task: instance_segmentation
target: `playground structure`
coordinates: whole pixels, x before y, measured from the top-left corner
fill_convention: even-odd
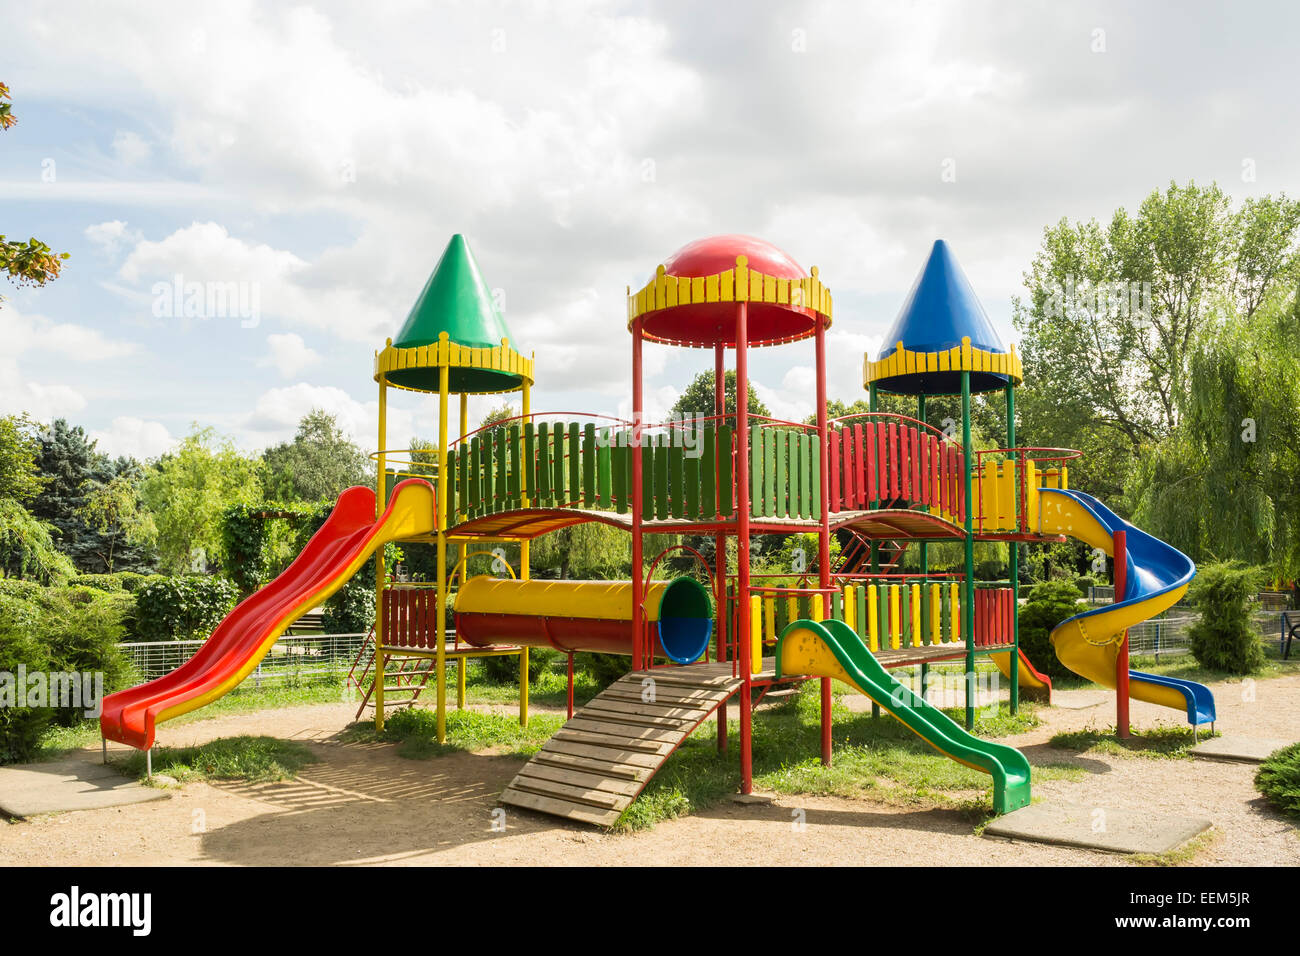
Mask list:
[[[716,716],[718,748],[728,747],[728,701],[737,710],[741,793],[752,791],[753,706],[774,688],[819,679],[821,760],[831,762],[831,680],[848,683],[947,756],[992,775],[995,811],[1007,812],[1030,802],[1030,766],[1018,750],[974,736],[977,664],[985,656],[1007,678],[1012,711],[1024,695],[1050,700],[1051,684],[1019,650],[1019,544],[1078,539],[1114,558],[1117,601],[1062,622],[1051,634],[1058,657],[1074,672],[1116,690],[1118,731],[1127,736],[1129,696],[1182,710],[1193,727],[1214,722],[1214,700],[1200,684],[1129,671],[1125,630],[1175,604],[1195,573],[1190,560],[1069,486],[1070,450],[1019,446],[1015,430],[1015,391],[1023,375],[1016,351],[1003,345],[946,243],[936,242],[880,353],[863,364],[870,411],[830,421],[826,402],[826,333],[832,322],[832,297],[815,267],[806,272],[784,252],[757,238],[729,235],[691,242],[658,267],[646,286],[628,295],[627,325],[632,339],[632,419],[534,412],[530,404],[535,362],[518,351],[463,237],[454,236],[399,332],[374,358],[379,395],[378,461],[381,493],[352,488],[300,557],[273,582],[239,605],[192,660],[166,677],[105,699],[103,736],[149,750],[156,723],[201,706],[239,684],[293,619],[341,586],[374,554],[377,598],[370,705],[382,730],[389,695],[409,688],[400,675],[389,685],[391,661],[427,660],[424,679],[436,687],[437,738],[444,740],[449,660],[457,663],[457,706],[465,706],[465,660],[486,654],[519,656],[521,722],[528,720],[528,654],[536,646],[568,654],[569,720],[506,788],[502,802],[597,824],[613,823],[675,749],[708,717]],[[581,522],[599,522],[629,533],[633,574],[628,582],[530,580],[529,545],[539,537]],[[642,349],[645,342],[714,351],[714,414],[683,422],[645,422]],[[751,415],[747,407],[749,350],[811,340],[816,374],[815,425]],[[437,450],[387,448],[388,388],[438,395]],[[751,570],[751,535],[814,533],[817,557],[809,571],[769,580]],[[965,665],[965,720],[958,724],[890,673],[917,666],[925,689],[929,666],[945,661]],[[573,654],[584,650],[628,655],[629,672],[576,712],[573,707]],[[433,582],[391,581],[381,547],[387,541],[432,544],[438,552]],[[1005,393],[1006,446],[976,450],[971,437],[972,395]],[[520,415],[469,431],[469,394],[521,393]],[[1010,543],[1008,581],[977,582],[973,546],[984,541]],[[713,561],[683,544],[645,555],[648,534],[708,536],[714,543]],[[960,433],[932,425],[926,399],[960,396]],[[929,548],[944,541],[962,546],[962,570],[931,573]],[[687,555],[699,576],[659,577],[668,554]],[[915,399],[914,415],[881,410],[886,394]],[[728,349],[734,358],[736,409],[724,407]],[[496,574],[468,574],[479,555],[491,556]],[[518,546],[518,568],[503,566],[504,544]],[[449,431],[452,395],[459,398],[459,428]],[[832,535],[843,547],[832,565]]]

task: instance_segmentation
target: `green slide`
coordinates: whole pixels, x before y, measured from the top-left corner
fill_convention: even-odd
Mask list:
[[[839,620],[823,621],[799,620],[788,625],[779,637],[776,652],[776,677],[803,675],[834,678],[851,685],[877,703],[933,747],[958,762],[990,774],[994,781],[993,810],[1002,814],[1030,804],[1030,766],[1024,755],[1012,747],[984,740],[970,734],[940,710],[926,702],[888,674],[852,629]]]

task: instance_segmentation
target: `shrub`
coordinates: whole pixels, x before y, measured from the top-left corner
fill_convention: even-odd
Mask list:
[[[0,672],[16,674],[20,665],[30,672],[101,673],[105,695],[125,686],[131,679],[129,664],[116,645],[123,635],[122,622],[131,601],[126,594],[112,594],[90,589],[53,588],[38,589],[22,598],[14,593],[0,594]],[[30,760],[36,754],[43,732],[52,722],[70,727],[85,719],[84,708],[28,707],[0,706],[0,763]]]
[[[631,668],[631,658],[627,656],[602,653],[583,653],[576,656],[575,665],[589,673],[598,686],[602,689],[627,674]]]
[[[1088,608],[1080,600],[1082,595],[1073,583],[1059,580],[1038,584],[1030,591],[1025,604],[1019,609],[1019,646],[1037,669],[1052,678],[1068,677],[1072,674],[1058,659],[1050,640],[1050,633],[1059,623]]]
[[[136,595],[135,635],[138,639],[146,641],[206,638],[236,603],[237,588],[226,579],[214,576],[188,575],[183,577],[160,577],[145,584]]]
[[[71,585],[92,588],[105,591],[122,591],[133,594],[139,592],[147,585],[165,577],[164,575],[144,574],[133,572],[116,572],[104,574],[80,574],[67,583]]]
[[[484,675],[490,682],[503,684],[519,682],[519,658],[515,655],[480,657]],[[550,668],[551,664],[564,655],[554,649],[532,647],[529,651],[529,684],[535,683],[543,672]]]
[[[1090,592],[1090,588],[1097,586],[1099,582],[1091,575],[1081,575],[1075,579],[1075,586],[1084,598],[1087,598]]]
[[[1280,812],[1300,819],[1300,742],[1274,752],[1262,763],[1255,777],[1256,787]]]
[[[357,633],[367,633],[374,621],[375,613],[375,596],[373,588],[355,579],[335,593],[326,603],[322,619],[324,632],[334,634]]]
[[[1190,648],[1198,663],[1207,669],[1239,675],[1249,674],[1258,670],[1264,662],[1264,653],[1260,639],[1252,624],[1249,603],[1262,584],[1262,573],[1237,561],[1228,561],[1210,564],[1200,568],[1189,592],[1190,601],[1199,613],[1199,619],[1189,630]]]

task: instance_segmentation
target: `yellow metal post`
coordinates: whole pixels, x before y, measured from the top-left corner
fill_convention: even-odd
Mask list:
[[[458,709],[465,709],[466,700],[467,659],[461,654],[457,659],[457,703]],[[460,397],[459,435],[458,440],[462,443],[468,431],[468,394],[461,392]],[[463,552],[465,548],[463,543],[457,547],[459,552]],[[465,453],[463,445],[458,451],[458,455]],[[439,611],[445,616],[445,608]]]
[[[375,702],[375,726],[377,732],[384,729],[384,689],[385,675],[383,645],[383,622],[382,618],[385,574],[383,548],[379,548],[375,553],[376,571],[376,592],[374,638],[375,644],[373,697]],[[380,518],[385,510],[386,468],[386,379],[381,375],[379,383],[376,519]]]
[[[933,645],[941,643],[941,619],[942,615],[941,606],[941,585],[933,582],[930,586],[931,609],[930,618],[931,628],[930,643]]]
[[[760,595],[755,594],[750,596],[751,613],[750,618],[751,642],[751,673],[757,673],[761,670],[762,658],[762,636],[763,632],[762,611],[762,599]]]
[[[874,653],[880,650],[879,636],[879,607],[878,588],[874,585],[867,585],[867,620],[870,650]]]
[[[955,643],[961,641],[960,589],[958,583],[950,583],[950,640]]]
[[[922,646],[921,605],[921,585],[915,583],[910,586],[910,594],[909,607],[911,619],[912,646],[917,647]]]
[[[437,556],[436,671],[436,734],[439,744],[446,741],[446,616],[445,612],[447,597],[447,513],[446,505],[448,430],[449,366],[443,353],[439,370],[439,432],[437,492]],[[439,334],[444,352],[447,333]]]
[[[521,650],[520,661],[521,685],[519,721],[522,726],[527,727],[529,718],[529,685],[528,681],[529,649],[525,647]],[[530,580],[530,542],[526,540],[520,542],[520,564],[519,579]],[[530,382],[525,378],[521,391],[521,407],[522,421],[526,423],[531,420],[530,393]],[[527,468],[520,468],[521,500],[524,507],[528,507],[526,478]]]
[[[843,592],[844,622],[847,626],[856,631],[856,614],[855,593],[853,585],[845,585]]]
[[[890,584],[889,589],[889,601],[890,647],[897,650],[900,646],[901,640],[900,599],[900,589],[898,584]]]

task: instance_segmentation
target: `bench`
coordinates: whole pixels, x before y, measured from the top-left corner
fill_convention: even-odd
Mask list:
[[[1281,617],[1281,641],[1283,645],[1283,652],[1282,656],[1284,660],[1289,659],[1292,641],[1300,629],[1300,609],[1291,611],[1283,611]]]

